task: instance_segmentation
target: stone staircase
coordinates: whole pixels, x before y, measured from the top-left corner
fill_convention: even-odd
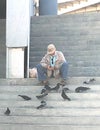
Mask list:
[[[15,97],[16,100],[20,100],[23,102],[16,104],[15,102],[15,106],[11,108],[13,113],[12,114],[18,115],[19,119],[20,120],[16,121],[16,117],[14,115],[15,122],[13,125],[9,121],[8,126],[14,128],[14,125],[18,129],[25,129],[34,130],[32,129],[41,130],[39,129],[48,130],[56,130],[54,129],[62,130],[66,129],[77,130],[100,130],[100,105],[99,101],[100,97],[100,83],[99,64],[100,66],[99,57],[100,52],[99,45],[99,29],[100,27],[99,20],[100,22],[99,13],[89,13],[85,14],[76,14],[72,15],[54,16],[46,16],[32,17],[31,23],[30,50],[30,68],[35,67],[39,62],[46,52],[46,46],[51,42],[57,46],[57,50],[62,50],[66,58],[69,63],[69,70],[67,82],[67,87],[72,91],[66,94],[70,97],[71,101],[64,101],[61,96],[61,91],[49,93],[44,99],[47,103],[47,108],[40,110],[35,109],[40,103],[41,100],[38,100],[36,97],[40,92],[43,86],[37,86],[37,80],[31,79],[27,79],[30,80],[31,86],[29,84],[27,88],[28,82],[24,82],[27,86],[20,86],[20,93],[18,88],[17,90],[16,94],[23,93],[31,96],[33,101],[23,101],[16,96]],[[75,88],[81,86],[91,87],[90,91],[83,93],[76,93]],[[56,84],[60,80],[50,79],[50,86],[52,87],[56,85]],[[88,80],[95,77],[96,81],[90,84],[83,84],[83,82]],[[13,83],[11,81],[12,87],[15,84],[17,83],[16,79]],[[17,85],[21,84],[19,80]],[[13,103],[9,106],[11,107]],[[21,108],[21,110],[18,109]],[[24,117],[21,116],[24,115]],[[16,106],[19,105],[21,106]]]
[[[100,76],[100,43],[99,45],[100,39],[100,13],[95,13],[90,13],[76,14],[57,16],[46,16],[32,17],[31,22],[30,44],[30,55],[29,60],[30,68],[32,68],[36,66],[40,61],[46,52],[46,48],[49,43],[53,43],[57,46],[57,50],[61,50],[64,54],[69,64],[69,68],[68,75],[70,77],[91,76]]]
[[[47,130],[56,130],[54,129],[62,130],[67,129],[76,130],[99,130],[100,128],[100,84],[100,77],[95,77],[96,81],[91,83],[92,84],[83,84],[84,81],[88,81],[89,79],[94,77],[79,77],[81,78],[75,77],[71,77],[73,78],[68,78],[68,85],[65,87],[68,87],[71,91],[67,93],[66,94],[70,97],[71,101],[64,100],[61,96],[61,89],[57,92],[52,92],[47,95],[47,96],[40,100],[36,98],[36,95],[39,95],[43,86],[41,86],[37,85],[37,80],[35,79],[1,79],[0,82],[0,130],[28,130],[26,129],[33,130],[42,130],[40,129]],[[77,93],[75,92],[75,88],[80,86],[84,86],[92,88],[88,91],[83,93]],[[37,110],[36,107],[40,105],[40,101],[43,101],[41,100],[45,100],[47,104],[46,108]],[[23,100],[22,98],[17,95],[22,94],[32,97],[32,100],[28,101]],[[54,87],[58,81],[53,79],[50,79],[50,87]],[[7,106],[11,110],[11,114],[8,116],[4,115],[4,111],[5,113]]]
[[[62,50],[65,56],[69,63],[69,70],[67,82],[67,86],[71,91],[66,94],[70,97],[71,101],[64,101],[61,96],[61,89],[57,92],[53,92],[49,93],[46,97],[40,100],[37,100],[36,95],[40,94],[41,90],[44,86],[39,86],[37,79],[26,78],[24,79],[0,79],[0,130],[42,130],[40,129],[47,130],[56,130],[54,129],[63,130],[67,129],[76,130],[99,130],[100,128],[100,79],[100,62],[99,58],[100,50],[99,43],[100,35],[99,37],[100,29],[100,20],[99,13],[88,13],[90,14],[76,15],[54,16],[46,16],[36,17],[32,18],[31,24],[30,51],[30,67],[34,67],[41,59],[46,52],[46,46],[51,42],[55,43],[58,50]],[[84,86],[92,88],[88,92],[82,93],[76,93],[75,88],[80,86]],[[37,110],[36,107],[40,105],[41,100],[45,100],[47,102],[47,106],[45,109]],[[17,96],[20,94],[24,94],[31,97],[33,99],[29,101],[24,101],[21,97]],[[54,87],[60,80],[50,79],[50,87]],[[88,80],[95,77],[96,81],[90,84],[83,84],[83,82]],[[10,117],[3,114],[8,106],[11,111]]]

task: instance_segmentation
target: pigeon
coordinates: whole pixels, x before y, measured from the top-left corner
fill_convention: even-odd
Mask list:
[[[29,101],[27,100],[31,100],[31,97],[29,97],[25,95],[17,95],[19,96],[23,98],[23,99]]]
[[[49,85],[45,85],[44,88],[49,91],[51,91],[51,87]]]
[[[48,92],[47,91],[41,94],[36,96],[38,99],[42,98],[48,95]]]
[[[54,87],[50,89],[53,90],[58,91],[58,89],[59,89],[61,84],[60,83],[56,83],[58,84]]]
[[[88,81],[93,82],[96,80],[93,78]]]
[[[50,88],[49,85],[45,85],[43,89],[41,90],[41,94],[36,96],[38,99],[42,98],[48,95],[48,94],[51,90],[51,86]]]
[[[84,81],[83,84],[89,84],[89,81]]]
[[[41,94],[45,93],[46,92],[46,88],[44,88],[41,90]]]
[[[61,95],[64,100],[68,99],[66,100],[70,101],[72,100],[65,94],[65,92],[63,88]]]
[[[45,101],[41,101],[41,105],[38,106],[37,109],[41,109],[45,107],[46,106],[46,102]]]
[[[82,83],[87,84],[88,84],[95,81],[94,77],[93,79],[92,77],[89,81],[85,81]]]
[[[89,87],[85,87],[79,86],[81,87],[77,87],[75,90],[75,92],[79,93],[84,92],[90,89]]]
[[[65,92],[70,92],[70,89],[66,87],[64,88],[63,88]]]
[[[11,112],[9,108],[7,106],[7,110],[3,113],[8,116],[9,116]]]

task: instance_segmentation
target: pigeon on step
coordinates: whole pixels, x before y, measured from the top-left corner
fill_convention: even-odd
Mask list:
[[[48,92],[47,91],[41,94],[36,96],[38,99],[42,98],[48,95]]]
[[[9,108],[7,106],[7,110],[3,113],[8,116],[9,116],[11,112]]]
[[[71,101],[71,100],[66,94],[63,88],[61,95],[64,100],[66,100]]]
[[[38,99],[42,98],[48,95],[48,94],[51,90],[51,86],[50,88],[49,85],[45,85],[43,89],[41,90],[41,94],[36,96]]]
[[[49,91],[51,91],[51,87],[49,85],[45,85],[44,88]]]
[[[46,88],[44,88],[41,90],[41,94],[45,93],[46,92]]]
[[[85,81],[84,80],[83,84],[88,84],[94,82],[96,80],[93,78],[89,79],[91,80]]]
[[[24,95],[17,95],[19,96],[23,98],[23,99],[29,101],[27,100],[31,100],[31,97]]]
[[[83,84],[89,84],[89,81],[84,81]]]
[[[54,87],[50,89],[53,90],[58,91],[58,89],[59,89],[61,84],[60,83],[56,83],[58,84]]]
[[[71,90],[69,88],[65,87],[62,89],[66,92],[70,92]]]
[[[93,78],[92,78],[88,81],[92,82],[97,81]]]
[[[45,107],[46,106],[46,102],[45,101],[41,101],[41,105],[38,106],[37,109],[41,109]]]
[[[88,87],[79,86],[81,87],[77,87],[75,90],[75,92],[80,93],[84,92],[88,90],[90,90],[90,88]]]

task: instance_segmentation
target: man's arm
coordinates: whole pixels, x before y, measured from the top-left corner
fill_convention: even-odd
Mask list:
[[[57,57],[58,57],[55,65],[55,69],[59,69],[64,62],[66,62],[66,60],[63,53],[60,51],[57,52]]]
[[[51,67],[50,64],[50,60],[48,55],[46,54],[42,59],[40,63],[43,67],[48,69],[49,70],[54,70],[54,67]]]

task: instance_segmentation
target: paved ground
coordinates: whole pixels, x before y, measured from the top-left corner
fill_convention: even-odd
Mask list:
[[[65,87],[68,87],[71,91],[66,93],[68,97],[72,100],[70,101],[64,100],[61,96],[61,92],[62,88],[61,88],[56,92],[54,91],[48,94],[45,98],[41,99],[40,100],[36,98],[36,95],[40,94],[41,90],[44,86],[30,85],[23,86],[21,85],[1,85],[0,88],[0,130],[42,130],[40,129],[47,130],[56,130],[54,129],[62,130],[66,129],[70,130],[100,130],[100,85],[95,83],[87,84],[70,84]],[[83,86],[92,88],[88,91],[83,93],[77,93],[75,92],[75,88],[80,86]],[[45,109],[38,110],[37,108],[42,100],[45,100],[47,104]],[[22,94],[32,97],[32,100],[26,101],[17,95]],[[8,106],[11,111],[11,112],[9,116],[4,115],[4,111],[5,112]],[[51,85],[52,88],[55,85]]]

